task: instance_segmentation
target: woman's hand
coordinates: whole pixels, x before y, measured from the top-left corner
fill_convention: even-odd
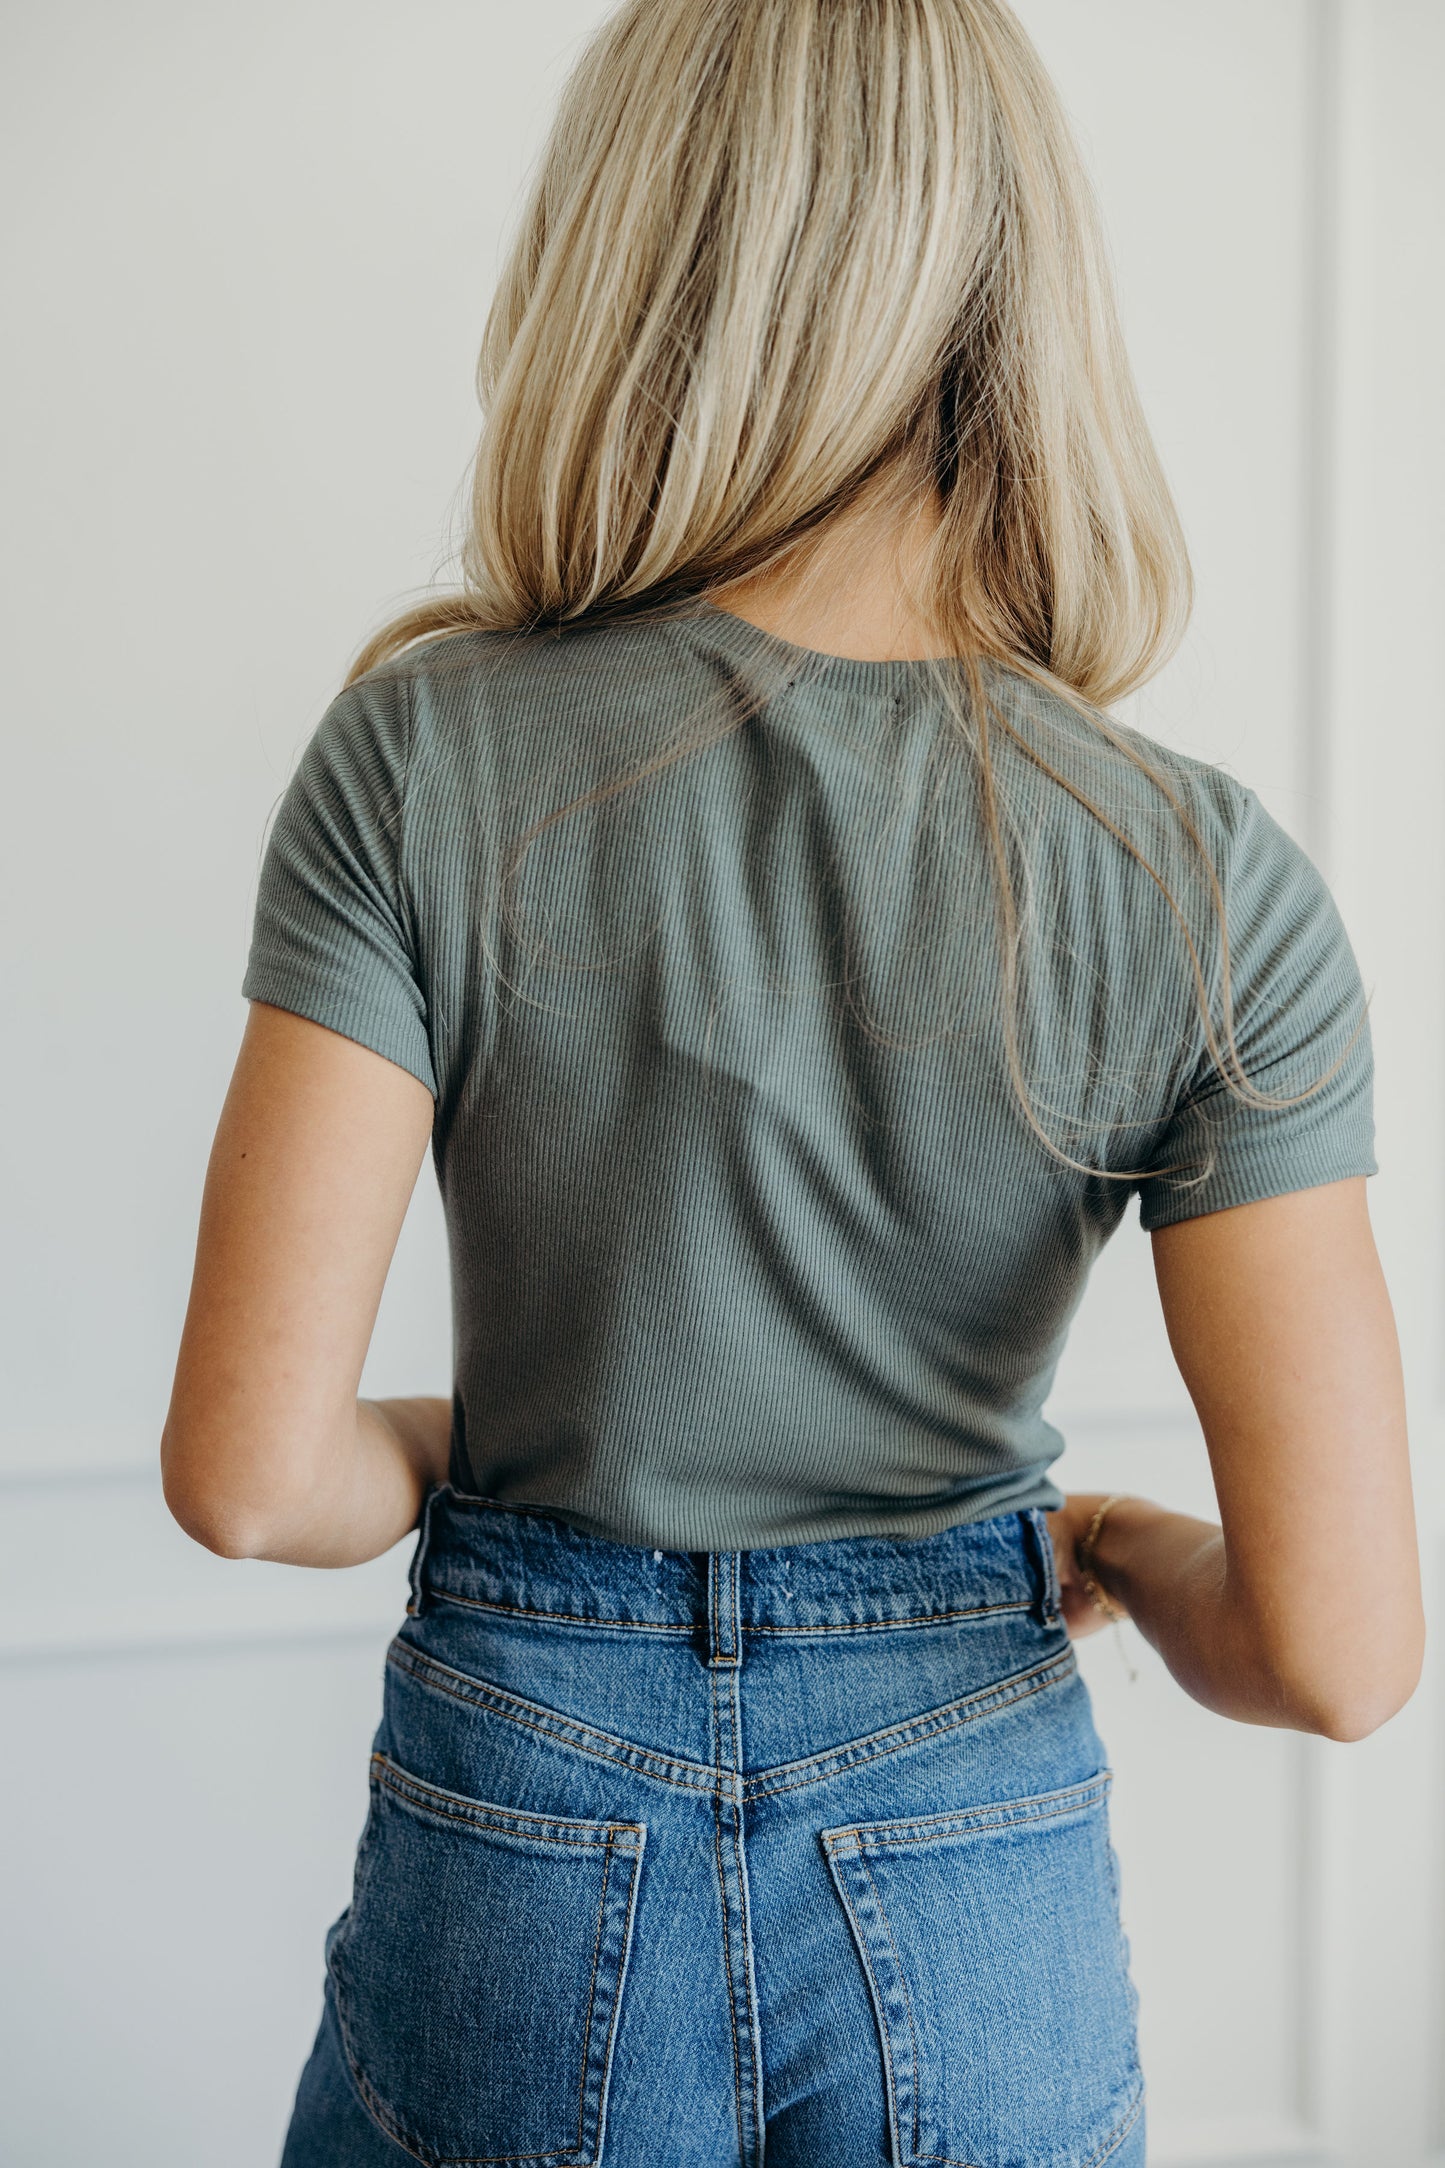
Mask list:
[[[1053,1541],[1063,1618],[1072,1638],[1080,1638],[1109,1623],[1105,1613],[1087,1596],[1076,1550],[1108,1493],[1069,1493],[1063,1505],[1049,1515],[1050,1533]],[[1109,1590],[1110,1598],[1121,1612],[1126,1609],[1122,1601]],[[1100,1578],[1096,1560],[1095,1579]]]

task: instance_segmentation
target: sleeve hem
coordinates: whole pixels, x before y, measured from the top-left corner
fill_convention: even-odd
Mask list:
[[[1146,1233],[1161,1227],[1248,1203],[1328,1185],[1336,1181],[1379,1173],[1374,1151],[1364,1148],[1353,1152],[1325,1152],[1287,1167],[1263,1159],[1241,1160],[1227,1167],[1217,1167],[1206,1182],[1193,1189],[1166,1190],[1150,1199],[1141,1194],[1139,1224]]]
[[[354,986],[341,990],[323,983],[298,985],[293,970],[274,975],[263,965],[253,965],[245,974],[241,988],[243,998],[259,1000],[299,1015],[358,1043],[410,1072],[436,1099],[438,1091],[426,1037],[420,1023],[409,1024],[390,1014],[358,1008]]]

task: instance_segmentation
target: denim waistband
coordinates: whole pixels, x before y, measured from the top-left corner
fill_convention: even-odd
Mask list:
[[[1058,1590],[1047,1517],[1039,1507],[956,1525],[922,1537],[861,1536],[729,1552],[659,1551],[588,1533],[542,1509],[474,1496],[446,1482],[428,1487],[410,1567],[410,1616],[423,1611],[428,1593],[500,1611],[578,1624],[692,1632],[706,1630],[715,1662],[736,1660],[736,1636],[743,1632],[788,1634],[926,1625],[1007,1611],[1032,1610],[1047,1624],[1058,1618]]]

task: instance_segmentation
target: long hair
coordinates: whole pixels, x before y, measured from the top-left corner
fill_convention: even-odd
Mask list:
[[[938,687],[973,772],[994,877],[1008,1067],[1030,1125],[1050,1153],[1078,1167],[1039,1123],[1019,1046],[1029,914],[1026,828],[1006,803],[995,740],[1004,740],[1107,827],[1165,898],[1187,955],[1206,1043],[1228,1087],[1254,1105],[1281,1105],[1248,1082],[1234,1043],[1223,893],[1206,841],[1157,748],[1105,712],[1155,673],[1179,645],[1193,600],[1186,545],[1127,361],[1095,202],[1054,87],[1018,20],[1002,0],[624,0],[588,42],[566,85],[486,322],[477,380],[484,416],[456,592],[431,595],[393,618],[358,651],[347,685],[414,643],[464,631],[533,633],[574,623],[663,616],[765,568],[804,566],[829,521],[868,501],[930,500],[941,514],[917,573],[916,608],[939,634]],[[1061,700],[1088,724],[1096,750],[1146,776],[1218,924],[1218,960],[1206,970],[1178,881],[996,698],[1000,671]],[[533,824],[512,862],[554,821],[599,797],[595,791]],[[681,736],[661,762],[697,748]]]

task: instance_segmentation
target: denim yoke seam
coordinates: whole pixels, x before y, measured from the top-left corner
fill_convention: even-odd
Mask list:
[[[483,1683],[394,1638],[385,1660],[413,1676],[425,1689],[442,1693],[465,1704],[487,1708],[504,1720],[534,1731],[593,1759],[611,1762],[684,1790],[712,1793],[717,1789],[717,1768],[666,1756]],[[1071,1676],[1077,1667],[1071,1646],[1057,1657],[1008,1678],[987,1689],[804,1762],[784,1764],[757,1773],[742,1785],[743,1802],[803,1787],[1006,1708]],[[801,1772],[786,1784],[775,1780],[796,1771]]]
[[[413,1676],[424,1689],[444,1694],[466,1705],[485,1707],[505,1721],[531,1730],[589,1758],[613,1763],[681,1789],[711,1794],[716,1788],[716,1770],[706,1764],[668,1757],[497,1688],[414,1650],[409,1644],[394,1640],[385,1660]]]
[[[745,1786],[745,1797],[757,1798],[773,1796],[822,1781],[884,1755],[897,1752],[997,1712],[1059,1683],[1077,1670],[1072,1647],[1046,1663],[1016,1674],[985,1690],[877,1734],[871,1734],[822,1756],[760,1772]],[[781,1783],[775,1779],[791,1774],[791,1782]]]

